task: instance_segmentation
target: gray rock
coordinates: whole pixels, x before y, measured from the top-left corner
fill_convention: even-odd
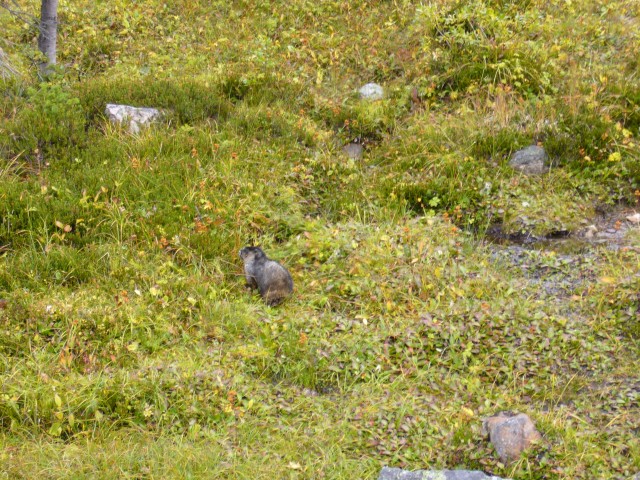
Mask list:
[[[431,470],[427,471],[423,470],[415,471],[408,471],[397,468],[384,467],[380,473],[378,480],[507,480],[500,477],[489,476],[479,471],[457,470]]]
[[[525,414],[521,413],[517,414],[510,412],[501,412],[496,415],[485,419],[483,423],[483,434],[489,435],[491,443],[493,444],[500,459],[503,463],[507,464],[518,459],[521,453],[533,443],[539,441],[542,437],[529,417]]]
[[[533,145],[517,151],[510,157],[509,166],[526,174],[541,174],[548,171],[548,156],[543,148],[537,145]]]
[[[359,93],[362,99],[369,100],[381,100],[384,96],[384,91],[383,87],[375,83],[368,83],[359,89]]]
[[[126,105],[112,104],[107,104],[106,106],[105,113],[112,122],[122,124],[128,123],[130,133],[135,134],[139,133],[141,126],[146,126],[161,119],[163,114],[160,110],[153,108],[140,108]]]
[[[362,158],[364,150],[362,145],[358,143],[349,143],[343,147],[342,151],[346,156],[355,160],[358,160]]]

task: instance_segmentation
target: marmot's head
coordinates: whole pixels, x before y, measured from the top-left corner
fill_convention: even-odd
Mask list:
[[[257,260],[265,257],[266,256],[260,247],[250,246],[242,248],[239,252],[239,255],[244,261]]]

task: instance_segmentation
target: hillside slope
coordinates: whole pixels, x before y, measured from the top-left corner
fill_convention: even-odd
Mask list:
[[[640,198],[640,7],[636,1],[438,1],[427,4],[405,1],[89,1],[60,4],[59,75],[40,83],[35,72],[36,28],[0,9],[1,46],[21,77],[0,80],[0,456],[1,478],[208,478],[375,479],[382,466],[476,469],[515,479],[627,478],[640,470],[639,288],[640,229],[627,219]],[[283,306],[271,308],[245,290],[239,248],[255,243],[290,269],[297,291]],[[532,417],[545,439],[513,465],[502,465],[481,432],[481,418],[503,410],[523,411]],[[166,109],[166,119],[135,136],[104,118],[107,102]],[[510,154],[533,143],[542,144],[553,162],[548,174],[528,177],[508,167]],[[509,240],[571,234],[578,248],[550,242],[540,249],[486,242],[487,230]],[[356,90],[371,81],[385,87],[384,100],[362,101]],[[615,243],[582,241],[589,224],[615,238]],[[363,144],[363,158],[349,158],[342,149],[352,141]],[[27,13],[36,14],[32,2],[19,1]]]

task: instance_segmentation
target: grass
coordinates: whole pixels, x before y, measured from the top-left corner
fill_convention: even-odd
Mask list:
[[[376,478],[381,467],[477,469],[516,479],[626,478],[640,470],[638,355],[638,233],[631,228],[623,248],[592,247],[579,254],[489,246],[482,238],[497,223],[505,233],[545,235],[581,229],[603,210],[636,208],[640,179],[637,2],[515,2],[439,1],[424,6],[409,2],[117,2],[63,2],[60,7],[60,74],[44,83],[36,79],[35,28],[0,11],[6,30],[2,47],[22,76],[0,84],[0,341],[0,478]],[[253,242],[291,269],[296,294],[281,307],[271,309],[244,289],[238,249]],[[545,440],[512,465],[502,465],[481,432],[481,418],[502,410],[518,410],[531,415]],[[165,120],[136,135],[109,123],[102,110],[108,101],[166,108]],[[536,141],[543,144],[554,162],[548,175],[525,177],[508,168],[509,154]],[[371,80],[385,85],[386,97],[379,102],[361,102],[355,90]],[[347,159],[340,148],[359,137],[366,149],[362,160]]]

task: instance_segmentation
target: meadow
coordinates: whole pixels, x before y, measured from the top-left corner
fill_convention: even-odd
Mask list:
[[[58,72],[49,79],[38,78],[36,2],[19,1],[26,13],[19,19],[0,7],[0,45],[20,75],[0,79],[0,412],[0,478],[62,478],[375,479],[383,465],[413,469],[471,468],[514,479],[626,479],[640,471],[640,254],[640,228],[624,219],[640,207],[640,3],[633,0],[562,0],[308,1],[128,0],[59,2]],[[269,307],[245,289],[238,249],[256,243],[291,271],[296,294],[279,307]],[[482,418],[505,409],[529,414],[544,438],[512,465],[503,465],[481,432]],[[135,135],[104,117],[107,102],[161,108],[167,112],[163,121]],[[544,146],[553,163],[548,174],[526,176],[507,166],[510,154],[534,142]],[[579,249],[496,244],[485,234],[498,227],[503,238],[574,236]],[[606,228],[625,233],[614,243],[581,241],[584,227],[608,222]],[[370,81],[385,87],[384,100],[363,101],[356,91]],[[363,158],[349,158],[341,148],[356,139],[364,145]]]

